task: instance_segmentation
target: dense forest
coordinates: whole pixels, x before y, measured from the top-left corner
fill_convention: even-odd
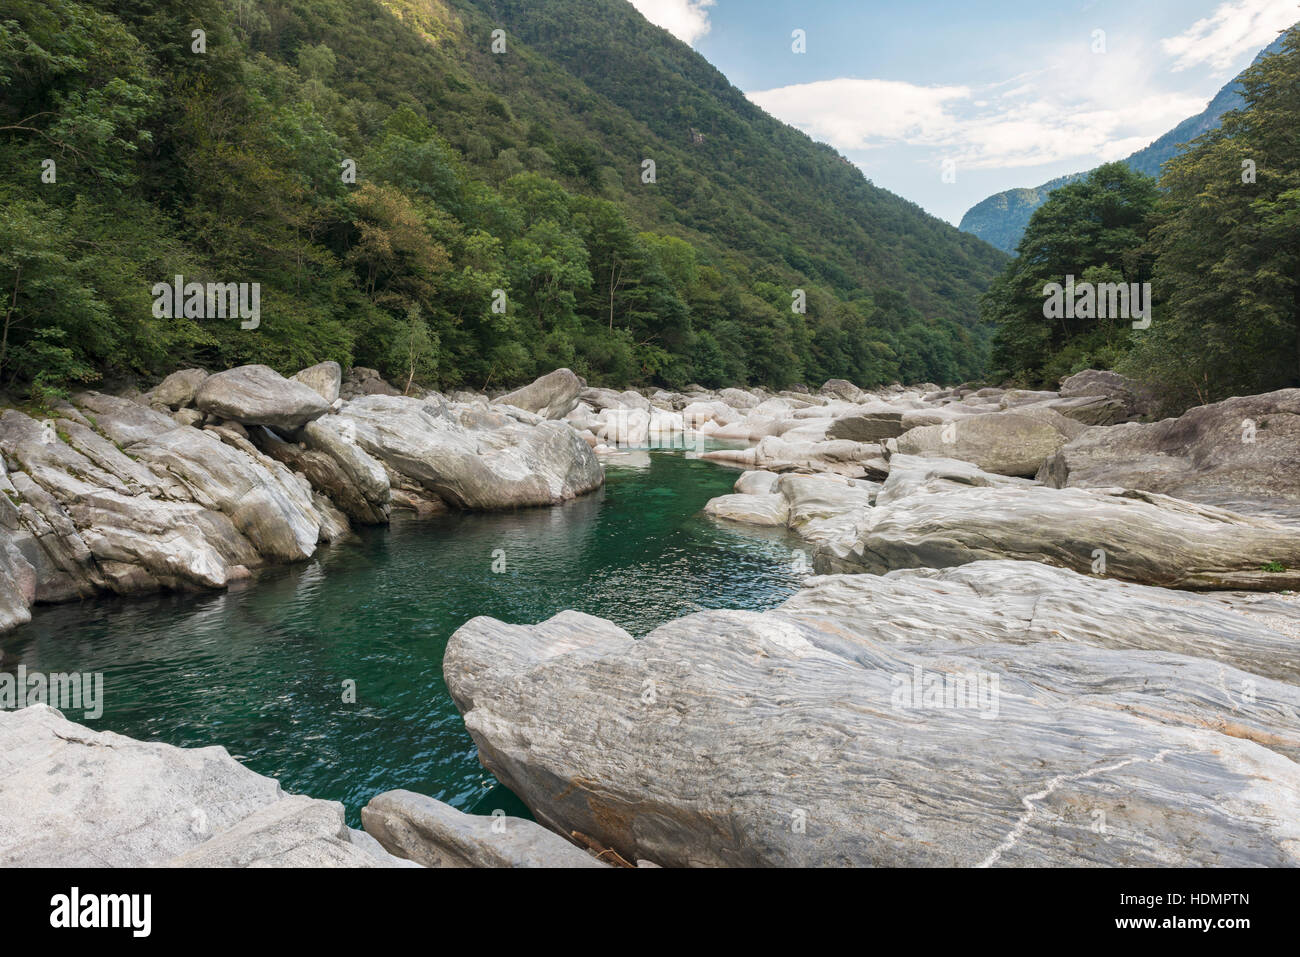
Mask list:
[[[1058,188],[1033,216],[1013,260],[982,299],[982,315],[996,329],[991,374],[1032,386],[1054,387],[1061,377],[1086,368],[1113,368],[1152,384],[1172,411],[1238,394],[1254,394],[1300,384],[1300,26],[1286,33],[1280,51],[1260,59],[1240,77],[1244,104],[1166,165],[1159,182],[1119,162],[1101,167],[1083,180]],[[1135,329],[1129,320],[1044,317],[1045,287],[1070,275],[1088,283],[1151,283],[1154,303],[1150,328]]]
[[[787,384],[842,376],[868,386],[895,380],[957,382],[981,373],[990,332],[977,321],[978,299],[1006,257],[870,183],[840,155],[764,114],[692,50],[643,20],[624,0],[553,0],[545,4],[485,0],[8,0],[0,20],[0,387],[13,396],[59,394],[84,383],[146,380],[186,364],[212,368],[259,361],[286,372],[323,360],[376,367],[396,382],[440,387],[502,388],[562,365],[607,385]],[[153,289],[178,275],[187,283],[259,283],[260,323],[158,313]]]

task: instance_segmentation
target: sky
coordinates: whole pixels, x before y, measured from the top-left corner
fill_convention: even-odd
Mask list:
[[[765,111],[839,150],[860,167],[868,178],[955,225],[969,206],[1007,188],[1036,186],[1053,178],[1128,156],[1197,112],[1285,28],[1300,20],[1300,1],[1283,0],[629,0],[641,13],[695,48]],[[803,31],[806,53],[795,53],[794,31]]]

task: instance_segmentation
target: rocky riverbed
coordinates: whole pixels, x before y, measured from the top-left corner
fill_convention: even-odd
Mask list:
[[[89,750],[97,735],[39,707],[0,716],[1,755],[23,784],[0,787],[0,859],[15,863],[77,862],[76,847],[97,841],[105,863],[425,864],[430,866],[631,865],[1296,865],[1300,855],[1300,557],[1300,389],[1236,398],[1154,423],[1142,388],[1111,373],[1080,372],[1055,392],[925,386],[864,391],[838,380],[813,393],[730,389],[640,393],[593,389],[564,369],[507,395],[399,395],[374,373],[323,364],[286,379],[263,367],[176,373],[147,394],[75,396],[47,418],[7,409],[1,416],[0,628],[21,625],[34,603],[163,589],[220,589],[270,563],[301,561],[360,524],[383,524],[393,511],[487,510],[556,504],[600,487],[602,457],[666,440],[729,439],[738,447],[703,454],[739,471],[735,491],[707,505],[716,521],[788,529],[804,541],[819,577],[775,611],[703,611],[634,638],[607,621],[569,611],[539,625],[470,620],[449,643],[443,673],[485,767],[523,799],[540,823],[475,819],[409,791],[379,795],[361,816],[375,843],[343,826],[339,806],[284,795],[227,757],[117,739],[109,749],[172,768],[173,792],[151,793],[161,819],[181,827],[195,806],[211,822],[206,795],[233,809],[202,834],[128,829],[144,764],[103,760],[77,776],[49,748]],[[105,793],[122,804],[96,837],[72,822]]]

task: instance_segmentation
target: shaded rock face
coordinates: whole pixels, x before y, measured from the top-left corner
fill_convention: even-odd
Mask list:
[[[1056,488],[1122,485],[1259,514],[1294,517],[1300,513],[1300,389],[1290,389],[1257,396],[1239,397],[1192,409],[1181,417],[1148,424],[1135,423],[1088,430],[1067,444],[1045,463],[1038,479]]]
[[[576,408],[579,396],[586,387],[586,383],[569,369],[558,369],[539,378],[529,385],[494,399],[494,404],[509,405],[540,415],[548,419],[562,419]]]
[[[343,420],[335,415],[309,423],[301,432],[306,451],[295,456],[291,461],[311,480],[313,485],[334,500],[352,520],[362,524],[385,524],[390,516],[391,487],[389,478],[381,463],[350,441]]]
[[[494,868],[558,867],[562,868],[607,866],[589,854],[533,821],[501,816],[488,817],[463,813],[440,801],[404,789],[377,794],[362,811],[363,827],[386,850],[396,856],[433,868],[489,867]]]
[[[66,720],[59,712],[42,704],[15,711],[0,711],[0,752],[4,757],[4,779],[0,786],[0,867],[319,866],[375,867],[406,866],[406,862],[355,844],[345,823],[342,804],[283,794],[277,781],[254,773],[233,760],[223,747],[183,749],[93,730]]]
[[[1018,411],[973,416],[942,425],[929,425],[910,430],[897,439],[897,452],[909,455],[933,455],[972,462],[983,471],[1012,476],[1034,476],[1047,460],[1065,445],[1078,423],[1053,413],[1048,416]]]
[[[36,570],[27,560],[15,541],[14,530],[6,518],[0,526],[0,631],[8,630],[30,621],[30,608],[36,599]]]
[[[209,375],[206,371],[199,369],[190,369],[175,372],[168,376],[157,386],[146,395],[150,404],[162,406],[177,410],[190,406],[193,402],[196,392]]]
[[[342,398],[349,399],[367,395],[382,395],[397,396],[403,394],[382,378],[378,370],[362,367],[353,367],[348,373],[341,386],[340,393]]]
[[[1113,403],[1113,422],[1123,422],[1152,415],[1157,411],[1157,402],[1148,389],[1133,380],[1114,372],[1094,370],[1085,370],[1061,381],[1060,396],[1065,400],[1088,398]]]
[[[903,411],[890,411],[851,413],[836,419],[827,429],[826,434],[828,439],[844,439],[856,442],[879,442],[902,435],[906,430],[903,424]]]
[[[1300,587],[1300,538],[1291,527],[1157,494],[1122,489],[960,488],[941,487],[933,491],[924,489],[870,511],[859,539],[845,550],[841,540],[815,554],[817,571],[881,573],[900,568],[943,568],[986,559],[1013,558],[1170,588],[1270,590]],[[1286,569],[1276,573],[1274,562]]]
[[[1272,627],[1279,618],[1296,634],[1297,612],[1256,614],[1252,606],[1085,577],[1034,563],[999,560],[954,568],[815,579],[784,607],[765,613],[715,611],[689,616],[637,640],[608,622],[569,612],[534,627],[476,618],[455,632],[447,648],[443,674],[486,766],[553,830],[586,834],[625,857],[671,866],[1283,866],[1300,864],[1295,825],[1300,809],[1296,643]]]
[[[249,365],[221,372],[206,378],[195,394],[194,403],[200,411],[246,425],[262,425],[286,433],[291,433],[328,412],[330,404],[312,386],[284,378],[265,365]]]

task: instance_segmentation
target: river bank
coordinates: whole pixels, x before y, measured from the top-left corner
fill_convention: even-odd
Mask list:
[[[582,506],[605,478],[600,462],[638,464],[646,442],[686,445],[710,437],[740,446],[699,449],[695,460],[744,470],[707,479],[698,503],[723,531],[784,536],[764,560],[826,573],[777,606],[744,593],[695,611],[668,603],[649,633],[564,595],[558,606],[472,607],[435,659],[475,747],[465,753],[518,795],[541,824],[610,862],[667,864],[1296,864],[1300,737],[1300,389],[1228,400],[1175,419],[1146,422],[1142,390],[1108,373],[1080,373],[1054,392],[903,387],[868,392],[828,382],[818,393],[692,390],[648,395],[589,389],[564,369],[506,397],[382,395],[385,386],[365,376],[306,423],[191,397],[165,414],[138,400],[75,398],[52,443],[23,444],[33,429],[11,412],[0,417],[0,441],[14,490],[63,495],[67,517],[110,591],[113,582],[171,586],[145,541],[129,554],[150,577],[119,568],[101,516],[174,508],[179,485],[205,516],[185,514],[209,546],[226,541],[211,530],[228,518],[264,565],[307,538],[263,497],[210,497],[200,506],[198,449],[233,448],[318,515],[315,544],[348,536],[348,524],[400,507],[425,515],[574,500],[545,518]],[[411,843],[447,815],[415,798],[393,798],[374,810],[390,850],[437,865]],[[27,559],[35,535],[29,498],[6,553]],[[91,476],[135,481],[137,512],[114,489],[85,491]],[[79,415],[126,460],[68,426]],[[632,530],[611,540],[611,554],[635,554]],[[343,535],[327,539],[330,509],[344,514]],[[755,568],[731,567],[731,581],[754,580]],[[389,499],[376,494],[379,473],[388,480]],[[644,566],[672,569],[667,553]]]

